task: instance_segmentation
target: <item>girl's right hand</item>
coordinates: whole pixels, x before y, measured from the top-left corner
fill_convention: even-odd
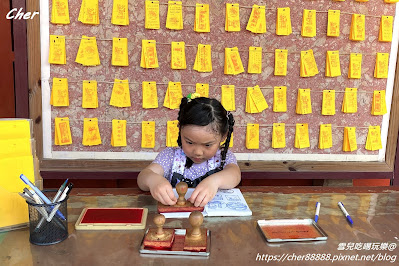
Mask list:
[[[176,198],[171,185],[166,179],[160,180],[155,184],[151,187],[150,188],[150,192],[153,198],[165,205],[175,205],[177,202],[177,198]]]

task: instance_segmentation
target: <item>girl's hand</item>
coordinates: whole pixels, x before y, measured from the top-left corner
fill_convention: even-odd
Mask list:
[[[195,205],[193,206],[199,207],[197,206],[203,207],[211,200],[213,199],[217,192],[218,188],[217,184],[215,182],[212,178],[208,177],[207,178],[200,182],[197,186],[188,200],[189,201]]]
[[[165,205],[174,205],[177,203],[177,199],[174,194],[173,191],[171,184],[165,179],[163,179],[165,178],[161,179],[150,187],[150,192],[153,198]]]

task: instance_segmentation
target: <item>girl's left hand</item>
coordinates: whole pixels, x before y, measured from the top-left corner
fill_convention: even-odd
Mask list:
[[[195,205],[193,206],[200,207],[204,207],[209,201],[213,199],[216,194],[218,190],[218,186],[217,185],[212,178],[208,177],[207,178],[200,182],[197,186],[188,200],[189,201]]]

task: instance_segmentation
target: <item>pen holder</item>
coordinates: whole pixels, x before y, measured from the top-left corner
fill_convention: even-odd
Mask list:
[[[57,202],[49,204],[37,204],[27,201],[28,205],[29,217],[30,243],[38,245],[49,245],[58,243],[64,240],[68,237],[67,208],[68,195],[64,200]],[[45,190],[41,191],[46,195],[48,199],[52,200],[58,190]]]

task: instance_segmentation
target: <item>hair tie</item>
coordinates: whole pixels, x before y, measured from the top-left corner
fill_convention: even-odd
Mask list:
[[[189,93],[187,96],[189,102],[194,99],[200,97],[200,94],[196,92],[197,93]]]

